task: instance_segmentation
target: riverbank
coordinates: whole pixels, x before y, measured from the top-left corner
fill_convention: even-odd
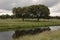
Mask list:
[[[36,21],[36,19],[28,19],[30,20],[25,19],[25,21],[22,21],[22,19],[0,19],[0,31],[11,30],[22,29],[31,28],[42,27],[55,26],[60,26],[60,20],[58,19],[48,19],[50,20],[46,19],[40,19],[40,21]]]
[[[55,30],[57,31],[48,31],[41,33],[34,35],[28,35],[21,37],[17,39],[13,39],[16,40],[60,40],[60,30]]]

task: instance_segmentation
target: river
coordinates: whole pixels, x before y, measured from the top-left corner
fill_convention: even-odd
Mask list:
[[[12,40],[12,36],[14,32],[15,31],[6,31],[4,32],[0,32],[0,40]]]
[[[60,28],[60,26],[49,26],[51,30],[52,31],[59,30]]]
[[[13,35],[15,31],[6,31],[4,32],[0,32],[0,40],[13,40],[12,35]],[[49,26],[52,32],[53,31],[60,29],[60,26]]]

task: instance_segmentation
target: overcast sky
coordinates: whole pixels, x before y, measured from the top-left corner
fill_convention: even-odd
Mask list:
[[[10,14],[12,12],[8,10],[10,10],[14,7],[19,7],[28,6],[32,5],[41,4],[45,5],[49,7],[50,11],[51,14],[49,15],[54,16],[58,16],[56,15],[60,16],[60,0],[0,0],[0,10],[0,14],[2,14],[1,12],[4,11],[3,14],[4,14],[5,12],[5,14],[8,13]]]

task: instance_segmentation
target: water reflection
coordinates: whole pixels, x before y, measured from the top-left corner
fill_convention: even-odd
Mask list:
[[[15,31],[6,31],[4,32],[0,32],[0,40],[12,40],[12,36],[14,32]]]
[[[4,32],[0,32],[0,40],[13,40],[13,38],[12,37],[15,32],[16,31],[6,31]],[[60,26],[50,26],[48,27],[52,30],[50,31],[54,31],[60,29]]]
[[[52,31],[59,30],[60,28],[60,26],[49,26],[51,30]]]
[[[22,30],[16,30],[12,37],[15,39],[16,38],[17,38],[27,35],[35,35],[41,33],[45,31],[50,31],[50,28],[48,27],[39,27],[41,28],[36,28],[30,29],[26,30],[28,29]]]

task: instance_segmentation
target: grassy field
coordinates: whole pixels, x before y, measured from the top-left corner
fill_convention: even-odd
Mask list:
[[[22,21],[22,19],[0,19],[0,31],[8,30],[21,29],[31,28],[40,27],[45,27],[58,25],[60,26],[60,20],[56,19],[49,19],[51,20],[44,19],[40,19],[40,21],[37,21],[37,19],[28,19],[30,20],[25,19],[25,21]]]
[[[60,40],[60,30],[55,30],[57,31],[49,31],[48,33],[48,31],[41,33],[34,35],[29,35],[23,36],[17,39],[13,39],[16,40]]]

